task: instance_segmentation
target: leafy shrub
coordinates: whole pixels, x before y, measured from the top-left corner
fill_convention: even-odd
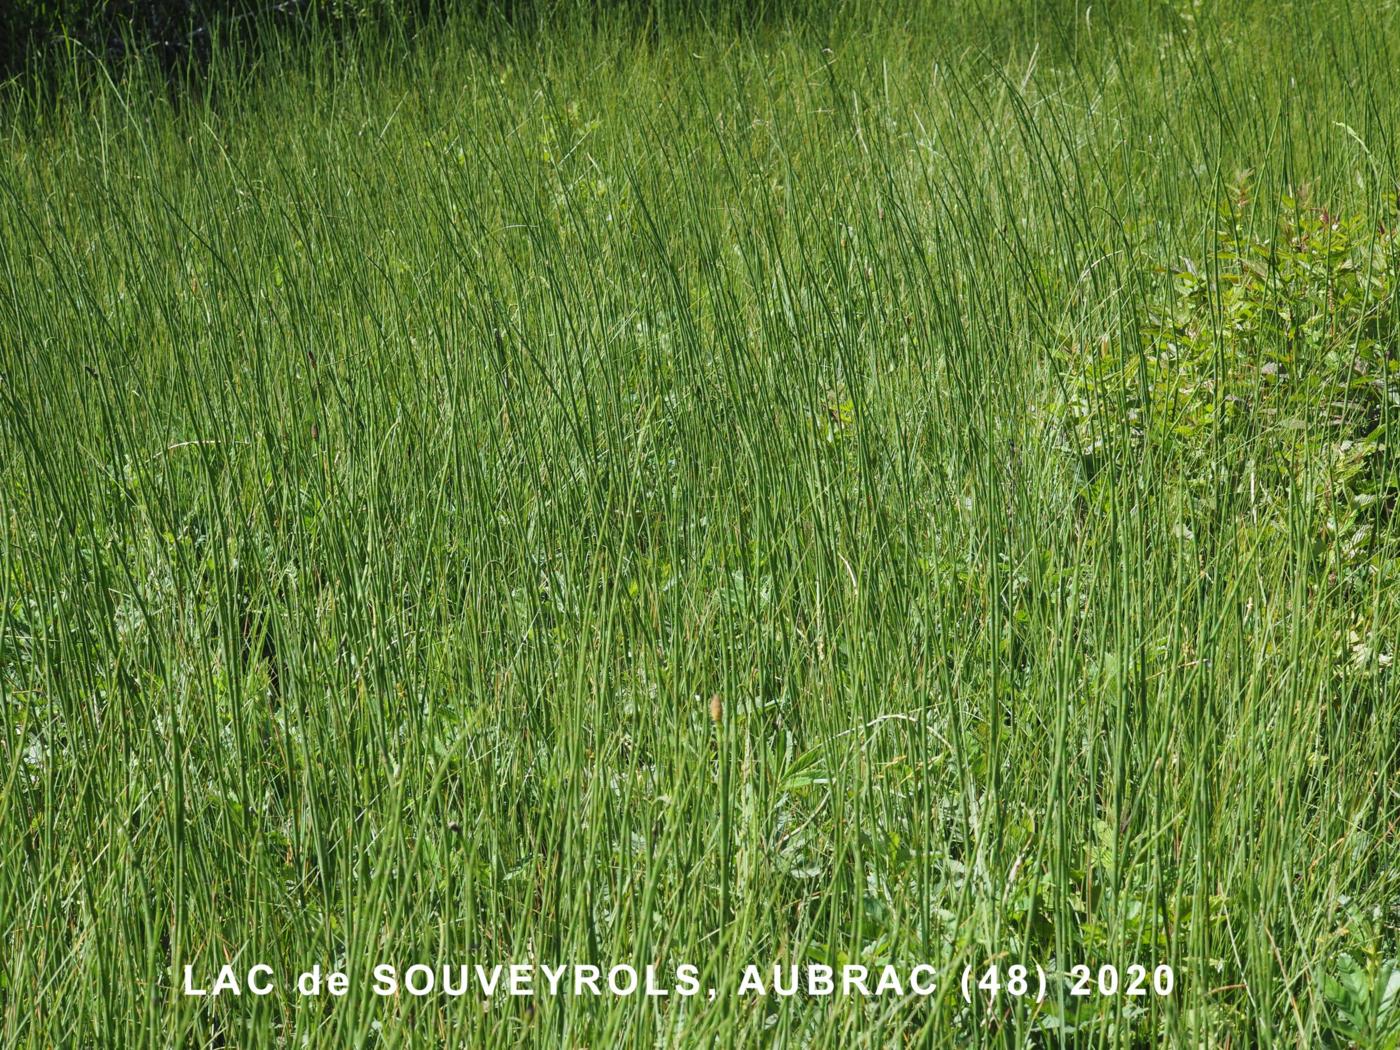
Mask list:
[[[1393,411],[1400,403],[1400,340],[1397,336],[1397,238],[1393,221],[1378,223],[1362,215],[1337,216],[1302,195],[1283,197],[1276,222],[1265,224],[1241,182],[1222,211],[1215,252],[1204,264],[1184,261],[1165,306],[1151,312],[1132,340],[1067,343],[1062,353],[1064,440],[1093,478],[1113,453],[1152,457],[1164,475],[1179,478],[1190,533],[1218,518],[1222,495],[1236,507],[1247,506],[1251,519],[1280,527],[1297,483],[1311,485],[1324,529],[1325,552],[1354,564],[1376,532],[1376,525],[1390,520],[1399,484],[1387,444]],[[1252,231],[1268,224],[1272,236]]]

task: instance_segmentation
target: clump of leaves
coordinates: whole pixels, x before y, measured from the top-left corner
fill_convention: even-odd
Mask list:
[[[1400,961],[1378,957],[1360,958],[1345,953],[1338,956],[1323,981],[1324,998],[1329,1009],[1328,1018],[1333,1032],[1351,1045],[1392,1048],[1400,1047]]]
[[[1319,509],[1327,553],[1352,563],[1365,556],[1378,520],[1389,520],[1400,485],[1387,446],[1392,414],[1400,404],[1400,244],[1393,218],[1379,222],[1364,214],[1340,216],[1302,194],[1283,197],[1274,216],[1264,216],[1241,181],[1222,210],[1214,254],[1202,263],[1183,259],[1166,302],[1125,338],[1067,342],[1063,355],[1065,441],[1093,478],[1114,449],[1149,455],[1170,475],[1183,478],[1185,504],[1199,521],[1214,519],[1221,495],[1248,509],[1251,520],[1280,523],[1293,484],[1306,479]]]

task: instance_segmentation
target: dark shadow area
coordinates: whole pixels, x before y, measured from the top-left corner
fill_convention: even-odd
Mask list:
[[[980,47],[1013,50],[1028,43],[1062,56],[1073,54],[1085,23],[1084,0],[973,0],[952,4],[906,0],[462,0],[79,0],[0,0],[0,79],[43,77],[74,52],[98,57],[112,67],[138,56],[159,66],[175,84],[200,75],[216,49],[252,55],[273,36],[296,47],[298,34],[317,42],[368,32],[382,33],[386,43],[407,40],[447,19],[472,21],[486,35],[547,33],[566,26],[626,27],[642,38],[698,26],[729,32],[794,21],[831,34],[868,19],[901,24],[912,34],[935,36],[955,46],[962,40],[978,40]],[[1102,1],[1091,6],[1094,20],[1116,21],[1120,11],[1142,16],[1144,5]],[[1159,18],[1172,19],[1173,5],[1166,1],[1145,7]]]

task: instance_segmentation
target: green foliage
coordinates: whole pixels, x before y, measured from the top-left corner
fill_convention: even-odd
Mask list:
[[[1400,26],[1379,7],[1297,3],[941,3],[772,5],[780,17],[747,22],[736,2],[511,5],[530,31],[500,32],[509,17],[453,7],[428,34],[309,21],[249,62],[213,53],[202,86],[176,104],[156,56],[66,55],[48,88],[0,94],[0,1045],[11,1046],[934,1047],[1389,1046],[1400,943],[1400,694],[1392,665],[1400,602],[1391,433],[1396,284],[1392,219]],[[705,986],[731,987],[744,964],[934,964],[943,993],[928,998],[377,998],[362,992],[370,966],[381,963],[697,963]],[[182,966],[345,966],[360,989],[343,998],[179,996]],[[1072,966],[1173,967],[1170,995],[1072,995]],[[963,1000],[964,967],[1042,965],[1047,996]],[[1249,194],[1212,174],[1251,165]]]
[[[1333,971],[1325,978],[1325,995],[1331,1009],[1329,1016],[1331,1030],[1344,1044],[1386,1050],[1400,1047],[1400,964],[1392,959],[1374,959],[1359,961],[1348,954],[1343,954],[1336,960]]]
[[[1064,354],[1069,444],[1093,471],[1113,447],[1127,449],[1181,480],[1188,510],[1183,526],[1193,534],[1218,522],[1222,498],[1250,521],[1284,529],[1296,493],[1309,490],[1321,524],[1320,562],[1330,570],[1351,568],[1375,552],[1371,540],[1390,520],[1400,482],[1391,448],[1392,417],[1400,405],[1400,252],[1395,214],[1338,213],[1302,194],[1282,197],[1274,213],[1252,200],[1249,184],[1241,179],[1224,204],[1212,254],[1197,263],[1187,258],[1172,276],[1170,299],[1126,339],[1074,344]]]

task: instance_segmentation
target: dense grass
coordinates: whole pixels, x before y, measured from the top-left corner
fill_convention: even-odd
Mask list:
[[[413,43],[267,46],[253,64],[218,55],[206,78],[174,97],[151,69],[66,66],[53,87],[12,83],[0,114],[0,689],[5,711],[0,821],[0,1042],[14,1046],[402,1046],[1367,1045],[1400,1041],[1400,703],[1392,665],[1400,590],[1393,423],[1400,15],[1394,3],[1032,9],[958,4],[928,16],[852,10],[744,27],[561,17],[550,33],[461,20]],[[182,967],[266,961],[286,976],[318,962],[363,976],[373,962],[696,962],[704,984],[732,988],[745,962],[935,962],[949,977],[933,999],[422,999],[181,998]],[[955,975],[988,962],[1174,965],[1171,997],[1071,999],[1053,976],[1047,1000],[965,1005]],[[1322,377],[1280,408],[1260,391],[1281,374]],[[1300,243],[1344,221],[1349,241],[1335,260]],[[1297,254],[1304,290],[1270,276],[1278,250]],[[1195,340],[1191,391],[1173,378],[1181,338]]]

